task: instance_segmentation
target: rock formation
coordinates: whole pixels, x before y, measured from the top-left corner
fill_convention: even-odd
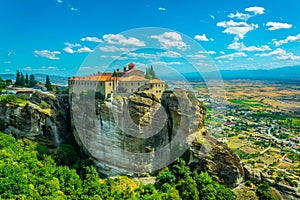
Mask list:
[[[19,104],[4,103],[0,104],[0,119],[5,126],[3,131],[4,133],[13,134],[17,137],[33,137],[42,144],[53,148],[57,147],[68,134],[70,134],[70,125],[67,106],[68,102],[63,100],[63,97],[60,101],[55,95],[39,92],[35,92],[25,103]],[[43,101],[45,107],[40,107]]]
[[[96,105],[87,107],[87,102],[92,99],[73,99],[72,108],[73,121],[72,121],[75,137],[84,150],[94,158],[101,172],[110,176],[121,174],[150,174],[171,163],[177,158],[187,151],[190,152],[190,165],[198,170],[208,171],[216,180],[233,188],[243,181],[244,177],[244,173],[239,158],[225,145],[217,142],[207,135],[203,137],[205,109],[202,105],[191,93],[181,90],[177,90],[173,92],[165,92],[161,99],[157,99],[153,94],[145,92],[137,92],[128,97],[115,96],[115,99],[111,103],[107,102],[102,105],[97,106],[96,102],[89,102],[88,105]],[[199,156],[203,153],[202,148],[206,148],[207,156]],[[211,145],[202,145],[206,142]],[[212,149],[207,147],[212,145]]]

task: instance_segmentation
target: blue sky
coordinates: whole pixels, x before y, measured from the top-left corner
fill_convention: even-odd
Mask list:
[[[188,66],[190,62],[199,69],[267,69],[286,66],[300,65],[300,0],[294,0],[279,1],[275,0],[212,0],[208,1],[198,0],[183,1],[179,0],[131,0],[127,1],[117,0],[107,1],[87,0],[1,0],[0,5],[0,73],[14,73],[19,69],[24,72],[33,73],[43,73],[70,76],[77,74],[78,70],[86,74],[107,69],[109,64],[112,68],[121,67],[127,63],[132,61],[142,68],[151,64],[161,72],[167,66],[175,70],[189,71]],[[137,29],[143,27],[158,27],[149,29]]]

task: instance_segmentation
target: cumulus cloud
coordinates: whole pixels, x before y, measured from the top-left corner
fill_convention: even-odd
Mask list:
[[[188,55],[186,56],[192,59],[201,59],[206,58],[206,56],[202,54],[190,54],[192,55]]]
[[[61,52],[60,51],[56,51],[42,50],[38,51],[40,50],[35,50],[34,53],[37,56],[39,56],[47,58],[53,60],[58,60],[61,58],[57,57],[55,56],[61,54]]]
[[[65,43],[66,47],[62,49],[67,53],[72,54],[76,52],[77,51],[72,49],[75,47],[80,47],[81,45],[77,43],[74,44],[67,42]]]
[[[118,44],[124,46],[145,46],[145,43],[142,41],[136,38],[132,37],[127,38],[124,36],[120,34],[107,34],[103,35],[104,42],[105,41],[109,44]]]
[[[57,0],[57,3],[63,3],[63,0]]]
[[[77,52],[80,53],[86,53],[84,52],[89,53],[93,52],[94,51],[89,48],[85,46],[83,47],[78,49]]]
[[[94,42],[98,42],[97,43],[103,42],[100,38],[94,37],[90,37],[88,36],[84,38],[79,39],[82,41]]]
[[[256,54],[254,55],[257,56],[265,57],[268,56],[274,56],[279,60],[300,60],[300,56],[297,56],[290,52],[286,52],[285,50],[281,48],[279,48],[275,49],[275,50],[268,53]]]
[[[256,28],[258,28],[258,25],[256,24],[249,24],[245,22],[236,22],[232,20],[228,21],[218,22],[217,25],[218,27],[222,27],[226,29],[222,32],[224,33],[236,35],[236,39],[243,39],[246,34],[250,31]]]
[[[271,48],[267,45],[263,45],[259,47],[254,46],[250,46],[248,47],[244,45],[245,44],[239,42],[235,40],[233,43],[229,44],[227,48],[230,49],[232,49],[240,51],[264,51],[271,50]]]
[[[300,40],[300,34],[299,34],[295,36],[289,36],[285,39],[284,40],[274,41],[274,43],[276,46],[280,46],[287,43],[292,42],[299,42]]]
[[[218,59],[227,59],[231,60],[236,57],[246,57],[247,55],[243,52],[236,52],[234,53],[225,55],[217,57],[215,58]]]
[[[175,47],[179,49],[180,50],[186,50],[188,47],[188,45],[182,41],[182,36],[179,34],[175,32],[164,32],[163,34],[159,35],[153,35],[149,37],[152,38],[157,39],[160,44],[163,47],[161,48],[169,49],[173,47]]]
[[[245,11],[255,13],[253,14],[257,15],[260,14],[258,15],[264,14],[264,8],[263,7],[259,7],[255,6],[253,7],[249,7],[245,9]]]
[[[157,54],[161,57],[165,57],[174,58],[180,57],[182,56],[178,53],[173,51],[166,51],[162,53]]]
[[[216,52],[214,51],[199,51],[196,53],[203,54],[216,54]]]
[[[204,35],[197,35],[193,38],[199,41],[209,41],[209,40],[206,36],[206,34],[202,34]]]
[[[101,46],[103,47],[99,47],[99,51],[100,50],[104,52],[126,52],[133,51],[136,49],[134,48],[121,48],[114,46]]]
[[[292,24],[285,23],[275,22],[269,22],[265,25],[269,27],[268,30],[273,31],[273,30],[284,29],[288,29],[292,27]]]
[[[248,20],[251,16],[252,15],[248,14],[236,12],[235,14],[231,13],[227,16],[230,18],[234,18],[242,20]]]
[[[159,7],[158,10],[161,11],[166,11],[166,8],[162,7]]]

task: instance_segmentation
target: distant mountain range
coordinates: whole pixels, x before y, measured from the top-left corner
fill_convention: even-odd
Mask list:
[[[54,84],[64,86],[68,84],[68,78],[66,77],[54,75],[49,75],[50,80],[52,84]],[[12,74],[0,74],[0,77],[5,80],[10,79],[14,81],[16,79],[16,75],[11,73]],[[45,74],[41,74],[37,73],[39,74],[34,74],[36,80],[40,82],[45,83],[46,77],[47,75]]]
[[[263,80],[296,80],[296,79],[300,80],[300,66],[286,66],[288,67],[276,68],[267,70],[263,69],[253,70],[220,70],[219,72],[223,80],[242,79]],[[195,73],[185,73],[184,75],[189,81],[204,80],[198,72],[193,72]],[[202,75],[207,78],[212,79],[216,78],[216,73],[214,72],[206,72],[202,73]]]
[[[266,70],[262,69],[256,70],[220,70],[219,72],[223,80],[243,79],[262,80],[300,80],[300,66],[286,66],[288,67],[277,68]],[[212,72],[204,72],[200,74],[199,72],[194,72],[190,73],[186,73],[182,74],[187,80],[192,81],[203,81],[202,76],[211,79],[217,78],[218,73]],[[60,76],[54,75],[49,75],[50,79],[53,84],[62,85],[67,85],[67,77]],[[36,80],[41,82],[45,82],[46,74],[34,74]],[[1,79],[8,79],[15,80],[15,74],[0,74]],[[159,77],[166,80],[172,79],[172,75],[170,74],[165,76]]]

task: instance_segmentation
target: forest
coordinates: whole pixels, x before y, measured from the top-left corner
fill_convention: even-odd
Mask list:
[[[192,172],[183,159],[179,159],[172,165],[161,170],[156,177],[156,183],[144,185],[125,176],[120,176],[114,179],[105,177],[97,172],[97,170],[92,161],[87,157],[82,157],[74,146],[67,144],[62,144],[57,150],[52,150],[33,141],[27,138],[17,139],[8,134],[0,133],[0,199],[171,199],[215,199],[219,200],[231,199],[235,199],[234,193],[228,188],[216,182],[205,172],[198,173]]]

